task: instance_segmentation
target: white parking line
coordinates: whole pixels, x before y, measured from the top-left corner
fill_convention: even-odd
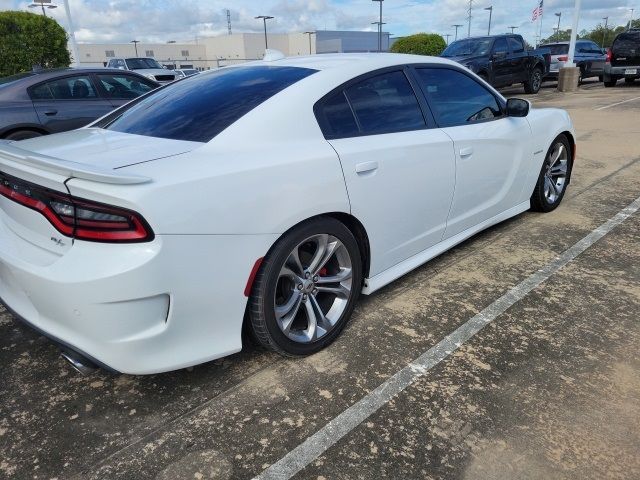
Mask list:
[[[635,201],[565,251],[554,260],[510,290],[483,310],[405,367],[349,408],[333,419],[326,425],[257,476],[254,480],[288,479],[303,469],[380,408],[456,350],[475,335],[483,328],[574,259],[624,221],[640,209],[640,196]]]
[[[640,97],[636,97],[630,99],[618,102],[608,105],[600,107],[593,109],[596,111],[598,111],[610,108],[615,106],[633,101],[638,100],[640,99]]]

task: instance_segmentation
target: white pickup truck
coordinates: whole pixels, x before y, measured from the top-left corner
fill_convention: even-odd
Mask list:
[[[117,68],[117,69],[134,71],[161,84],[164,84],[172,82],[180,78],[177,74],[170,70],[163,68],[155,59],[142,57],[138,58],[111,58],[106,66],[108,68]]]

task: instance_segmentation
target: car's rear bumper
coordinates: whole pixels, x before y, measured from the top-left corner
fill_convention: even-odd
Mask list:
[[[201,363],[239,351],[241,347],[241,328],[247,300],[244,294],[247,280],[256,259],[263,256],[275,239],[275,235],[159,235],[150,243],[117,245],[76,241],[70,250],[51,263],[37,265],[25,261],[20,248],[29,248],[10,237],[13,233],[0,220],[0,296],[4,304],[30,325],[56,342],[81,354],[96,363],[120,372],[135,374],[147,374],[177,369]]]
[[[614,66],[607,64],[604,71],[605,75],[609,76],[609,77],[613,76],[623,78],[621,77],[630,78],[640,78],[640,65],[620,66]],[[630,73],[631,71],[635,71],[635,73]]]

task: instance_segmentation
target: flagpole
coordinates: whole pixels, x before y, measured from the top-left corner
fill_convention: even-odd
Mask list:
[[[544,9],[543,4],[543,0],[542,0],[540,4],[542,8],[541,7],[540,16],[540,26],[539,41],[541,44],[542,38],[542,24]]]

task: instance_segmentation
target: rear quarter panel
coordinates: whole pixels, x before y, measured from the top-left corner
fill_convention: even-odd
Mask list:
[[[16,101],[0,101],[0,138],[12,130],[23,128],[32,128],[43,129],[33,105],[30,100],[20,100]]]
[[[67,182],[72,194],[130,208],[140,212],[158,234],[280,234],[305,219],[328,212],[351,212],[340,161],[336,153],[323,136],[313,113],[313,105],[320,92],[310,95],[308,89],[296,84],[268,100],[237,121],[208,143],[188,153],[126,167],[126,172],[152,177],[152,183],[134,186],[105,185],[76,179]]]

